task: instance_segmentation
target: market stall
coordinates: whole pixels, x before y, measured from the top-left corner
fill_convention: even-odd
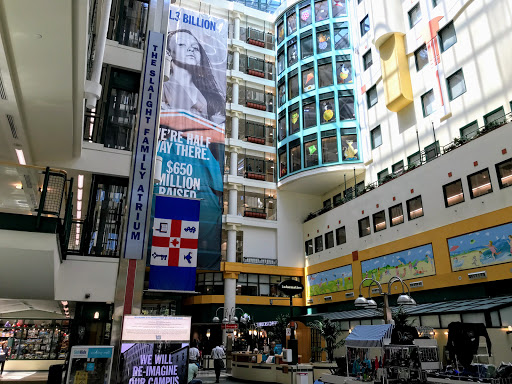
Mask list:
[[[347,370],[349,374],[369,380],[374,376],[380,376],[382,364],[382,349],[386,340],[391,339],[393,325],[389,324],[381,324],[379,325],[362,325],[356,326],[345,340],[345,345],[347,349]]]

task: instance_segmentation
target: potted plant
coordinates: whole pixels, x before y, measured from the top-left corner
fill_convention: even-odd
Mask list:
[[[317,330],[325,341],[326,347],[321,348],[321,350],[327,352],[327,356],[328,362],[334,362],[334,351],[344,345],[345,340],[340,338],[343,331],[341,324],[337,322],[333,322],[329,319],[321,321],[317,320],[308,324],[310,328]]]

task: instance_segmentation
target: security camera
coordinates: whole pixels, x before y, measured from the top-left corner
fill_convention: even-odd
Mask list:
[[[89,294],[91,293],[86,293],[85,295],[85,299],[89,299],[91,295]]]

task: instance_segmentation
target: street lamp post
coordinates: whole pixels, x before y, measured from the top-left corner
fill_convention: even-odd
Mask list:
[[[377,280],[368,277],[362,280],[359,287],[359,296],[354,302],[356,307],[372,309],[377,309],[377,304],[371,297],[371,287],[374,283],[378,288],[379,294],[383,296],[383,301],[384,319],[386,324],[391,323],[391,313],[389,305],[389,297],[391,294],[391,287],[393,283],[400,282],[402,286],[402,291],[397,300],[397,304],[402,305],[416,305],[415,300],[410,295],[410,290],[408,285],[399,277],[395,276],[388,281],[388,292],[383,291],[382,285]],[[368,299],[362,295],[362,287],[365,281],[372,281],[368,287],[369,294],[368,295]],[[407,293],[405,292],[407,287]]]

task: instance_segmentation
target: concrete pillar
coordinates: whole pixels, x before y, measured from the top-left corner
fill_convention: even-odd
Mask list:
[[[227,262],[236,262],[236,239],[237,231],[235,230],[228,230],[227,233]]]
[[[238,50],[234,50],[233,55],[233,70],[238,71],[239,71],[240,63],[240,54]]]
[[[233,139],[239,139],[239,119],[237,116],[233,116],[232,118],[231,137]]]
[[[230,152],[230,175],[233,176],[237,176],[238,155],[238,153],[234,151],[232,152]]]
[[[237,190],[235,189],[229,189],[228,198],[228,214],[236,216],[237,214]],[[228,253],[229,251],[229,237],[228,238]],[[229,231],[228,230],[228,234],[229,236]]]
[[[240,38],[240,18],[238,14],[234,16],[234,29],[233,33],[234,39],[239,40]]]
[[[225,297],[224,306],[224,316],[227,316],[229,319],[229,316],[234,314],[236,294],[236,279],[230,278],[224,278],[224,299]],[[226,330],[222,330],[222,340],[225,346],[229,345],[228,344],[227,339],[227,334]],[[230,232],[234,232],[236,238],[236,231],[228,231],[228,237]]]
[[[239,84],[236,82],[235,81],[232,85],[232,104],[239,104]]]

